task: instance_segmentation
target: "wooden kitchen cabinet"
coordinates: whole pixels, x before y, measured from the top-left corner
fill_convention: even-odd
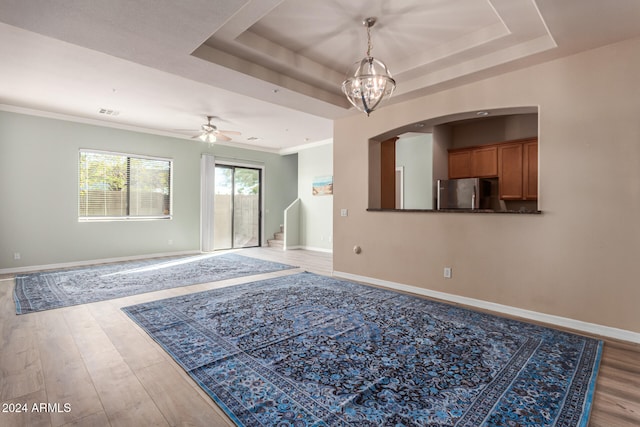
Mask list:
[[[467,178],[471,177],[471,150],[466,149],[462,150],[450,151],[448,157],[448,173],[449,179]]]
[[[494,177],[498,175],[497,154],[497,146],[493,145],[480,148],[474,148],[471,152],[471,177]]]
[[[534,140],[523,143],[523,184],[524,200],[537,200],[538,190],[538,145],[537,140]]]
[[[498,171],[500,199],[505,200],[537,200],[538,166],[538,149],[537,138],[506,143],[498,145]]]
[[[499,146],[498,151],[499,187],[500,199],[505,200],[523,200],[523,145],[520,143],[507,143]]]
[[[449,172],[449,179],[467,178],[476,177],[493,177],[497,176],[497,146],[491,145],[489,146],[477,147],[449,150],[448,162]]]
[[[538,145],[537,138],[525,139],[494,144],[449,150],[448,159],[449,173],[449,179],[468,178],[487,178],[498,177],[500,200],[537,200],[538,188]]]

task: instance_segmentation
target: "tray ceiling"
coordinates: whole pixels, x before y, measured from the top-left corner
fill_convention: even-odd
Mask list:
[[[264,14],[257,14],[250,8],[239,11],[194,52],[195,56],[309,96],[318,97],[337,106],[348,108],[348,104],[340,92],[340,86],[351,64],[365,56],[367,44],[366,32],[362,24],[363,17],[374,16],[379,20],[372,30],[373,56],[384,61],[399,83],[396,95],[409,94],[414,90],[551,49],[556,45],[534,2],[527,1],[425,0],[397,2],[370,2],[367,7],[361,2],[338,0],[327,2],[307,2],[285,0]]]

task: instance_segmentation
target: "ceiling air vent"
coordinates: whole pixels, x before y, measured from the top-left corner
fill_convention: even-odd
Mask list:
[[[253,137],[249,137],[248,136],[247,141],[255,141],[260,139],[257,137],[255,137],[251,136]]]
[[[100,114],[111,116],[117,116],[121,113],[119,111],[110,109],[100,108],[98,111],[99,115]]]

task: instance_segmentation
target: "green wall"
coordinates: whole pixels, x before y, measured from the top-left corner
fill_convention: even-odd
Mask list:
[[[220,158],[264,164],[264,204],[265,239],[278,229],[283,220],[283,209],[297,197],[297,155],[280,156],[276,154],[218,145],[212,147],[205,143],[67,121],[0,111],[0,187],[2,203],[0,210],[0,269],[17,269],[24,267],[129,257],[198,251],[200,247],[200,158],[202,153],[210,153]],[[172,158],[174,163],[173,200],[173,220],[94,222],[77,222],[77,174],[78,150],[82,148]],[[13,260],[16,252],[20,253],[21,260]]]
[[[298,195],[302,203],[302,208],[300,222],[300,246],[306,249],[327,252],[331,252],[333,248],[333,195],[327,195],[317,196],[312,194],[312,184],[315,177],[328,176],[333,176],[333,143],[326,144],[301,150],[298,154],[298,186],[299,190]]]

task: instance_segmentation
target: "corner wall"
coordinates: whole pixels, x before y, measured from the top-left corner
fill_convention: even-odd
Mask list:
[[[634,39],[397,104],[389,105],[367,117],[360,114],[337,120],[334,131],[334,175],[335,179],[334,212],[334,271],[402,284],[634,332],[640,332],[640,318],[638,314],[640,264],[637,260],[640,253],[640,74],[640,40]],[[368,139],[394,128],[423,120],[461,112],[539,105],[539,206],[543,215],[467,214],[404,212],[367,212],[369,147]],[[444,266],[453,267],[452,279],[443,279]],[[355,245],[361,246],[363,252],[357,256],[351,249]],[[339,217],[342,208],[349,209],[349,217]]]
[[[298,151],[298,196],[301,200],[300,245],[306,249],[331,252],[333,248],[333,195],[316,196],[312,194],[312,185],[314,177],[329,176],[333,175],[333,144],[329,142],[322,145]]]

